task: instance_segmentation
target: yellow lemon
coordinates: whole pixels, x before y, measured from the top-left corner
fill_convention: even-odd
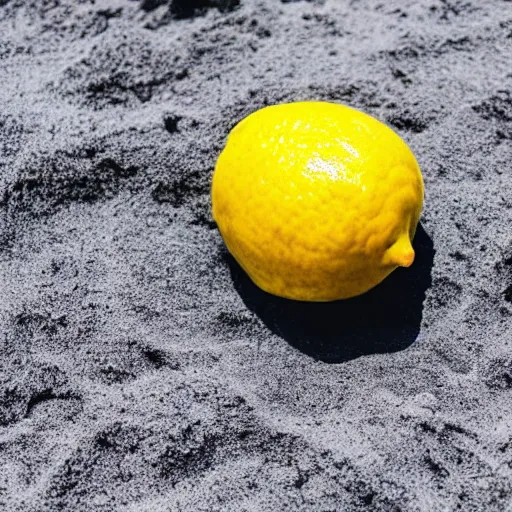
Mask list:
[[[272,294],[292,299],[308,301],[328,301],[356,296],[374,287],[399,266],[409,267],[416,256],[411,244],[422,209],[424,190],[420,169],[414,155],[403,140],[387,126],[367,114],[343,105],[324,102],[297,102],[266,107],[248,116],[233,129],[217,162],[212,182],[212,201],[213,215],[228,249],[257,286]]]

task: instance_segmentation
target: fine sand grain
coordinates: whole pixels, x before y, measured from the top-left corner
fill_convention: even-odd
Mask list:
[[[0,0],[0,510],[23,512],[83,511],[169,512],[234,511],[511,511],[512,499],[512,2],[505,0],[346,0],[304,1],[252,0]],[[410,269],[400,269],[374,291],[353,301],[310,305],[272,298],[256,289],[230,258],[211,219],[209,189],[214,164],[228,132],[245,115],[269,103],[308,99],[338,101],[360,108],[394,127],[414,151],[425,175],[426,203],[416,239],[417,261]]]

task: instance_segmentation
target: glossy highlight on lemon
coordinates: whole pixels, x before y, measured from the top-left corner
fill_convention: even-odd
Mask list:
[[[411,266],[415,256],[412,243],[423,204],[424,188],[420,169],[413,154],[406,144],[393,130],[369,115],[344,105],[324,102],[297,102],[266,107],[248,116],[233,129],[217,162],[212,183],[212,205],[214,218],[228,249],[256,285],[274,295],[302,301],[329,301],[357,296],[377,285],[396,268]]]

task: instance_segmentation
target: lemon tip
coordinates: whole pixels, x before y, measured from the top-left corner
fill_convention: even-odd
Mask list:
[[[396,262],[400,267],[410,267],[414,261],[415,257],[415,253],[413,249],[411,248],[410,250],[406,250],[401,253],[402,254],[397,255]]]
[[[400,237],[387,251],[383,262],[388,265],[403,267],[410,267],[414,261],[415,257],[415,252],[408,237]]]

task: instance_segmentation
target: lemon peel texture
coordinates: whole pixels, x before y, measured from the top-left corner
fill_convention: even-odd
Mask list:
[[[266,107],[248,116],[233,129],[216,164],[212,185],[213,217],[230,252],[257,286],[272,294],[292,299],[308,301],[328,301],[352,297],[363,293],[375,286],[399,266],[409,267],[414,261],[413,239],[423,204],[424,188],[420,169],[413,154],[406,144],[393,130],[369,115],[344,105],[322,102],[297,102]]]

